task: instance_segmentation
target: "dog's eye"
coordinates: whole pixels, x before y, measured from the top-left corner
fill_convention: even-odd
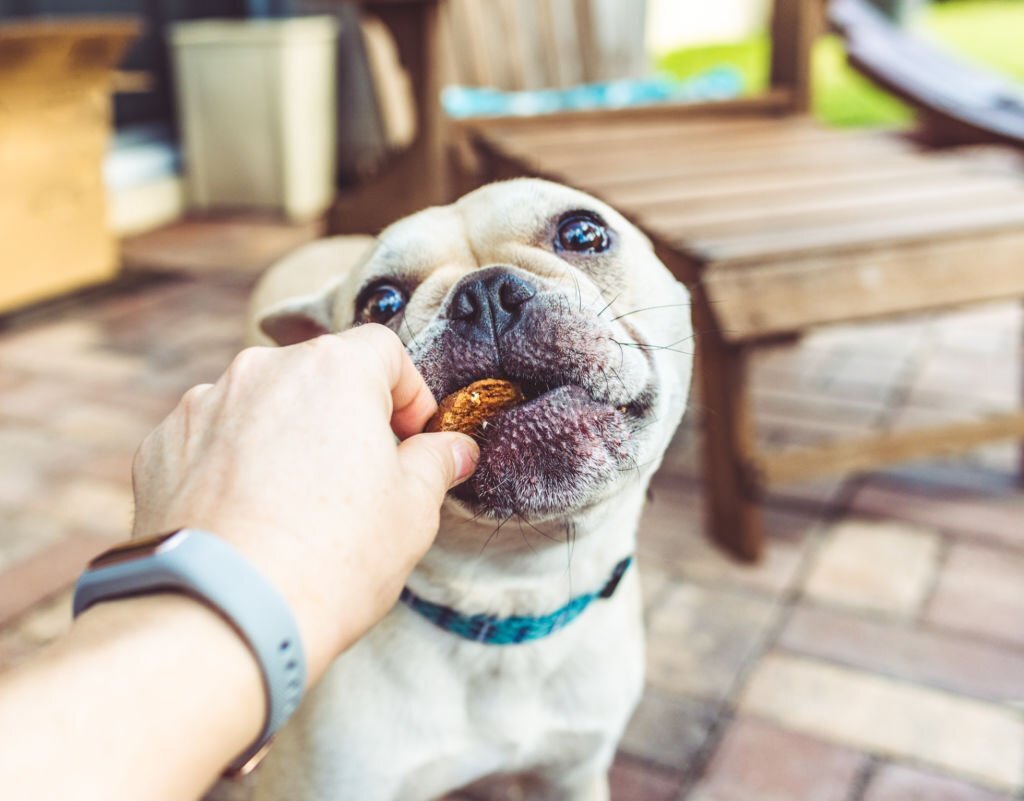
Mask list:
[[[366,323],[386,323],[405,308],[407,300],[407,295],[402,289],[391,284],[380,284],[372,288],[362,299],[359,308],[359,321]]]
[[[590,215],[574,214],[561,221],[558,227],[556,239],[556,249],[578,253],[600,253],[606,251],[610,245],[610,239],[607,227],[599,220]]]

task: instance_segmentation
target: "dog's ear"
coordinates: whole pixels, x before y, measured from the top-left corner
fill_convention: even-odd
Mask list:
[[[340,286],[372,255],[376,240],[367,236],[336,236],[314,241],[300,247],[277,262],[260,278],[250,300],[246,337],[248,344],[267,344],[266,337],[281,345],[292,344],[336,330],[337,323],[333,318],[333,309]]]
[[[259,319],[259,329],[280,346],[295,344],[333,331],[332,316],[333,286],[326,291],[318,292],[284,300],[266,310]]]

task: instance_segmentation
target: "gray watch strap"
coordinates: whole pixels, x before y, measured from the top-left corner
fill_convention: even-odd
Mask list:
[[[267,713],[263,730],[255,742],[229,766],[229,773],[241,773],[260,754],[271,737],[295,711],[302,697],[306,676],[305,657],[297,625],[286,602],[273,586],[237,551],[218,537],[197,529],[181,529],[139,554],[129,542],[118,556],[113,551],[96,558],[92,567],[80,576],[75,588],[73,613],[76,617],[92,605],[105,600],[165,591],[181,592],[198,598],[223,616],[239,633],[256,656],[262,671],[267,703]]]

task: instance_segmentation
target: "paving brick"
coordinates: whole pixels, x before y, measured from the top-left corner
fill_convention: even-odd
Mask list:
[[[754,719],[740,717],[730,725],[709,764],[706,773],[688,797],[687,801],[820,801],[846,801],[855,778],[866,761],[865,756],[849,749],[837,746]]]
[[[910,389],[910,396],[920,405],[950,405],[962,408],[985,404],[995,407],[1016,405],[1020,394],[1020,371],[1017,358],[1008,353],[998,352],[988,356],[975,353],[951,353],[947,351],[934,350],[916,370]]]
[[[213,271],[238,271],[256,274],[298,246],[323,235],[324,225],[322,219],[306,223],[290,223],[263,217],[256,216],[250,219],[212,220],[193,219],[181,221],[160,229],[127,238],[122,247],[125,263],[135,269],[169,269],[201,275]]]
[[[42,323],[7,337],[0,341],[0,364],[20,369],[29,374],[56,377],[69,381],[80,381],[95,385],[107,383],[128,383],[142,372],[142,362],[137,356],[102,351],[98,348],[101,332],[95,324],[80,318],[62,321]]]
[[[691,579],[698,582],[744,587],[778,596],[792,585],[808,547],[810,532],[815,524],[814,517],[771,507],[765,510],[765,533],[768,543],[763,561],[755,565],[741,564],[712,542],[707,536],[704,518],[704,500],[695,486],[659,474],[652,483],[651,495],[640,524],[638,552],[644,564],[655,565],[673,577]]]
[[[61,439],[84,447],[100,449],[104,452],[117,451],[134,451],[156,423],[147,415],[141,415],[124,408],[80,400],[73,407],[55,414],[48,422],[47,429]]]
[[[921,771],[907,766],[891,764],[880,768],[868,784],[861,801],[1010,801],[1011,796],[997,793],[951,778]]]
[[[807,659],[774,653],[764,658],[755,669],[741,697],[739,708],[743,713],[759,716],[814,737],[900,759],[912,760],[1002,791],[1016,791],[1024,788],[1024,720],[1017,711],[862,672]]]
[[[700,421],[701,411],[698,400],[691,397],[691,408],[685,415],[683,421],[666,451],[658,474],[661,478],[694,480],[700,473],[701,426]]]
[[[613,764],[609,777],[611,792],[611,801],[675,801],[680,793],[683,780],[682,774],[653,766],[620,754]],[[513,778],[484,781],[468,788],[455,795],[446,797],[443,801],[522,801],[525,797],[521,783]]]
[[[655,607],[670,580],[669,575],[659,567],[645,562],[638,564],[645,616]]]
[[[795,392],[789,388],[776,386],[754,387],[753,402],[758,414],[763,416],[766,421],[792,424],[798,427],[808,422],[819,422],[831,427],[834,432],[862,432],[874,428],[885,406],[881,403],[825,393]]]
[[[932,582],[938,563],[940,539],[934,533],[895,523],[885,523],[857,520],[847,520],[836,524],[828,530],[804,584],[804,594],[811,598],[837,605],[878,611],[910,617],[919,609]]]
[[[838,475],[813,480],[774,486],[767,489],[764,496],[766,507],[791,508],[820,513],[825,512],[841,504],[846,496],[850,477]]]
[[[0,418],[25,424],[46,424],[59,412],[67,409],[76,399],[75,393],[69,392],[68,381],[55,378],[37,377],[30,381],[23,381],[20,385],[0,391]]]
[[[46,489],[46,483],[39,467],[31,462],[27,462],[22,465],[20,469],[8,469],[0,472],[0,510],[10,513],[11,510],[16,510]],[[0,540],[5,537],[0,531]]]
[[[1024,517],[1024,494],[1003,492],[987,493],[975,489],[940,483],[930,486],[897,484],[890,481],[868,482],[850,501],[850,514],[864,514],[902,520],[945,531],[959,537],[1024,550],[1024,528],[1020,525]]]
[[[719,705],[670,695],[653,688],[648,688],[627,729],[620,745],[622,752],[671,769],[682,769],[687,772],[705,743],[712,727],[721,710]]]
[[[741,672],[760,648],[778,612],[778,606],[769,600],[690,584],[673,584],[659,607],[652,612],[648,628],[647,659],[648,683],[656,689],[671,693],[713,700],[725,699],[732,690]]]
[[[76,474],[83,477],[92,478],[119,486],[130,487],[131,483],[132,467],[137,446],[141,443],[141,438],[136,446],[130,449],[98,454],[89,459],[77,469]]]
[[[40,649],[64,633],[71,626],[71,592],[69,590],[33,607],[30,611],[6,625],[0,624],[0,673],[29,659]]]
[[[89,450],[73,443],[60,440],[39,427],[7,424],[0,426],[0,475],[25,471],[33,471],[43,476],[62,470],[74,470],[89,454]]]
[[[69,317],[62,319],[49,319],[30,323],[11,331],[5,332],[0,344],[0,362],[10,365],[40,367],[32,360],[48,357],[58,353],[76,353],[94,347],[100,339],[100,329],[94,322],[76,317]]]
[[[1010,704],[1024,700],[1024,650],[1001,647],[946,632],[910,626],[902,623],[866,618],[847,611],[802,606],[794,610],[780,636],[777,644],[788,650],[841,663],[873,672],[963,694],[998,703]]]
[[[610,775],[611,801],[676,801],[680,792],[684,778],[682,774],[670,772],[650,766],[624,756],[619,756],[613,765]]]
[[[55,520],[72,529],[80,529],[124,540],[130,535],[132,525],[133,497],[129,479],[119,482],[105,481],[85,476],[74,476],[69,478],[46,499],[41,507]]]
[[[3,571],[13,565],[21,562],[59,541],[71,535],[67,526],[49,516],[31,509],[18,509],[0,514],[0,581],[2,581]]]
[[[9,567],[0,574],[0,628],[27,612],[35,605],[70,587],[91,558],[117,542],[117,538],[80,535],[59,541],[21,562]]]
[[[926,620],[936,625],[971,633],[997,638],[1020,646],[1024,645],[1024,555],[966,544],[958,544],[951,549],[926,612]]]

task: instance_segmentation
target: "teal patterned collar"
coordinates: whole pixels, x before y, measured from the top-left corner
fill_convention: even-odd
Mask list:
[[[620,581],[632,562],[633,556],[627,556],[616,565],[609,579],[599,591],[583,594],[575,597],[558,610],[543,616],[514,616],[502,618],[488,614],[465,615],[450,607],[430,602],[417,595],[407,587],[403,589],[399,600],[435,625],[449,632],[478,643],[490,645],[514,645],[541,639],[563,628],[573,621],[595,600],[611,598],[616,590]]]

